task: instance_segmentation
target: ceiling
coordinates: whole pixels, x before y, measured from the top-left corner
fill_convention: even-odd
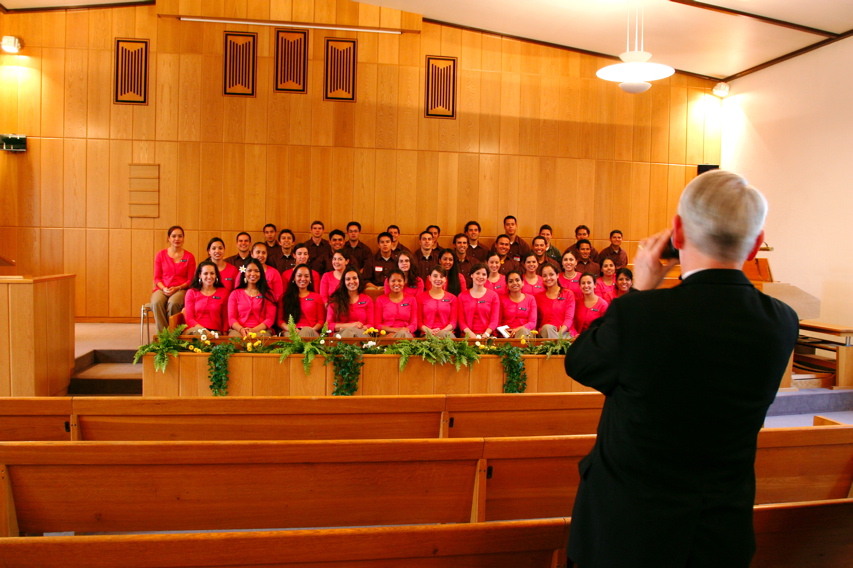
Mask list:
[[[639,2],[643,8],[645,21],[645,50],[653,53],[652,62],[665,63],[681,71],[714,78],[732,78],[744,72],[814,45],[853,35],[853,0],[711,0],[702,3],[688,0],[361,0],[361,2],[413,12],[431,20],[614,56],[626,50],[626,28],[629,2]],[[8,10],[130,3],[135,0],[0,0],[0,5]]]

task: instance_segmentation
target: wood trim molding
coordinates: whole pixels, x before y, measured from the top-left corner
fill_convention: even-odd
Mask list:
[[[798,31],[823,36],[829,38],[834,38],[839,36],[839,34],[786,21],[751,13],[697,1],[693,0],[668,0],[671,2],[691,7],[718,12],[730,15],[748,17],[765,23]]]

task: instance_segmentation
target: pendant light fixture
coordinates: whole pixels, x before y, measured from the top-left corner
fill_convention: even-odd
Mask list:
[[[674,74],[674,68],[662,64],[648,62],[652,55],[644,50],[644,18],[643,9],[640,5],[640,0],[633,0],[633,9],[629,6],[628,12],[626,36],[626,51],[620,55],[621,63],[610,65],[599,69],[596,74],[599,78],[620,83],[619,87],[624,91],[631,94],[636,94],[644,92],[652,86],[649,82],[669,77]],[[634,46],[631,50],[631,22],[632,10],[634,17]]]

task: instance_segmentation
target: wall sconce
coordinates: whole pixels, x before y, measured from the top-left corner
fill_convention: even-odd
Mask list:
[[[730,90],[730,85],[725,82],[718,82],[713,89],[713,94],[721,98],[725,98],[729,94]]]
[[[4,52],[13,53],[18,53],[22,46],[21,40],[14,36],[2,36],[2,44],[0,44]]]

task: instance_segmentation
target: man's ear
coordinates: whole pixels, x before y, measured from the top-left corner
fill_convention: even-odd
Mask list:
[[[759,249],[765,240],[765,234],[763,230],[762,230],[757,237],[752,249],[748,257],[747,256],[747,261],[752,261],[756,256]]]
[[[683,222],[679,215],[676,214],[673,218],[673,225],[672,240],[673,246],[677,249],[682,249],[684,245],[684,231]]]

